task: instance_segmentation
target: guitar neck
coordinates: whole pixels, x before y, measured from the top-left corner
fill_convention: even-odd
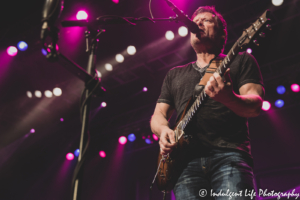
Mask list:
[[[206,100],[207,96],[203,88],[202,90],[192,105],[189,109],[186,114],[177,126],[176,130],[184,130],[186,126],[190,121],[193,116],[202,103]],[[239,51],[240,47],[239,42],[240,38],[233,46],[230,50],[228,54],[226,55],[221,63],[217,68],[216,73],[217,73],[222,77],[232,61],[235,58]],[[179,131],[177,132],[181,134],[179,135],[178,136],[178,140],[183,136],[184,132],[183,131]]]

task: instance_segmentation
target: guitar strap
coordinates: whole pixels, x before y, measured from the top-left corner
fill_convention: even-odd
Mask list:
[[[200,93],[203,87],[205,87],[205,86],[210,78],[217,69],[222,62],[222,60],[225,58],[219,56],[211,60],[210,63],[207,69],[206,70],[204,75],[200,81],[195,87],[195,89],[193,93],[193,96],[191,96],[187,103],[179,121],[178,122],[182,120],[186,113],[189,108],[190,103],[192,102],[193,98],[196,98]]]

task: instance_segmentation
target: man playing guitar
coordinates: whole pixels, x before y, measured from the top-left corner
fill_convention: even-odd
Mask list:
[[[244,52],[236,55],[225,75],[225,80],[216,72],[209,79],[204,90],[209,97],[194,115],[186,130],[187,134],[197,140],[197,145],[191,147],[190,157],[177,181],[173,190],[177,200],[212,199],[228,199],[228,196],[213,194],[231,192],[233,195],[231,199],[251,199],[244,192],[254,190],[253,171],[253,165],[251,153],[247,118],[258,116],[260,112],[264,95],[263,81],[258,65],[254,57],[248,53]],[[189,99],[194,93],[194,89],[201,79],[210,63],[214,59],[221,59],[226,56],[222,54],[227,38],[227,26],[225,20],[213,7],[206,6],[198,8],[192,16],[192,20],[198,25],[200,30],[197,34],[191,33],[190,39],[191,44],[197,55],[197,61],[170,70],[167,74],[162,85],[161,94],[157,102],[155,110],[151,120],[151,130],[160,138],[159,143],[162,155],[168,155],[177,144],[174,137],[174,131],[170,129],[168,121],[176,109],[178,122]],[[205,190],[207,191],[207,195],[199,194]]]

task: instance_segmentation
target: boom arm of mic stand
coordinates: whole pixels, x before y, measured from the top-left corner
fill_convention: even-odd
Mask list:
[[[105,16],[101,17],[99,17],[98,20],[90,20],[92,21],[86,20],[78,20],[62,21],[61,23],[63,27],[72,27],[77,26],[82,27],[95,26],[99,25],[118,24],[128,24],[135,25],[135,23],[143,21],[150,21],[154,23],[157,21],[168,21],[172,22],[173,21],[177,22],[181,20],[176,16],[177,17],[163,18],[155,18],[153,19],[146,17],[135,18],[131,17],[119,17],[113,18],[109,16],[107,16],[111,18],[105,18]]]
[[[69,64],[68,65],[64,65],[64,69],[65,68],[71,73],[76,76],[80,79],[86,83],[89,82],[89,83],[86,87],[91,90],[93,89],[95,85],[99,83],[100,79],[96,78],[91,75],[85,70],[73,61],[68,58],[64,55],[60,53],[57,55]],[[99,86],[94,93],[97,97],[103,96],[106,90],[103,87]]]

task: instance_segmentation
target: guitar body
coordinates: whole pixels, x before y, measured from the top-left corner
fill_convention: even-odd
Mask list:
[[[156,178],[157,184],[159,190],[167,192],[171,191],[174,187],[181,173],[188,161],[189,148],[187,146],[191,145],[190,144],[190,139],[192,138],[187,138],[181,137],[178,141],[177,145],[170,154],[169,154],[165,157],[159,153],[158,160],[158,173]]]

